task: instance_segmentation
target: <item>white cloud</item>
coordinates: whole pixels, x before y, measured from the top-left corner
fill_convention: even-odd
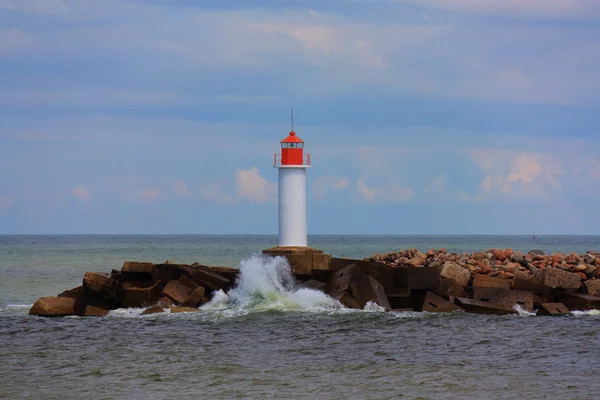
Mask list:
[[[448,193],[447,184],[447,180],[446,176],[443,172],[442,174],[436,177],[431,180],[429,185],[423,188],[423,193],[429,196],[433,196],[437,197],[446,196]]]
[[[183,180],[177,179],[171,182],[171,186],[173,190],[177,195],[184,196],[188,195],[189,193],[187,185]]]
[[[589,172],[591,176],[592,177],[596,179],[600,179],[600,159],[594,158],[589,156],[586,160],[587,167],[589,168]]]
[[[80,200],[85,201],[91,199],[91,194],[89,190],[83,186],[80,186],[73,188],[71,192],[72,196]]]
[[[413,188],[409,187],[403,187],[396,183],[392,185],[391,192],[391,200],[396,201],[402,201],[407,200],[413,197],[414,192]]]
[[[328,191],[332,191],[337,192],[342,191],[348,188],[350,181],[348,177],[341,176],[337,175],[325,175],[317,178],[313,181],[312,188],[312,192],[316,198],[320,198],[324,196]]]
[[[243,169],[239,169],[236,171],[235,182],[238,197],[246,199],[254,203],[260,203],[275,202],[277,199],[277,184],[269,181],[262,177],[256,167],[247,170]]]
[[[484,201],[490,198],[502,195],[511,198],[548,198],[550,193],[554,193],[562,187],[559,176],[565,174],[560,158],[553,154],[531,153],[512,150],[486,149],[469,149],[469,154],[484,174],[484,179],[480,182],[479,192],[473,196],[461,193],[463,200],[472,201]]]
[[[211,185],[213,186],[202,188],[201,190],[201,194],[203,198],[210,200],[216,201],[221,204],[231,204],[235,203],[234,197],[225,191],[218,185]]]
[[[371,187],[366,184],[366,178],[360,177],[357,181],[357,189],[362,198],[370,202],[374,201],[377,196],[382,192],[382,188],[378,187]]]
[[[0,196],[0,209],[5,209],[10,207],[14,204],[14,200],[12,197],[8,196]]]

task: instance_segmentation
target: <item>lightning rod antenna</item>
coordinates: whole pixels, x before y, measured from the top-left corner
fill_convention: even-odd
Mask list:
[[[293,111],[293,107],[291,110],[291,130],[293,133],[294,129],[294,122]]]

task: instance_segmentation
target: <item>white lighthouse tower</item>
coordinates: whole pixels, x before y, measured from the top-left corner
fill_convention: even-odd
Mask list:
[[[299,138],[293,130],[293,115],[292,117],[292,130],[286,138],[281,141],[281,155],[275,154],[273,167],[278,168],[278,196],[279,228],[278,247],[307,247],[306,194],[306,171],[310,166],[310,154],[304,154],[304,141]]]

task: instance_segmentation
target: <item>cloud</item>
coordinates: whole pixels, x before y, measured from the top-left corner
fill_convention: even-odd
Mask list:
[[[319,198],[323,197],[326,193],[330,191],[337,192],[342,191],[348,188],[350,181],[348,177],[341,176],[337,175],[326,175],[317,178],[313,181],[311,189],[315,197]]]
[[[92,198],[90,191],[86,188],[83,186],[78,186],[74,188],[73,188],[71,192],[72,196],[82,201],[87,201]]]
[[[139,191],[140,198],[143,200],[150,201],[158,199],[162,194],[161,190],[157,188],[144,188]]]
[[[233,196],[226,192],[218,185],[212,185],[214,186],[202,188],[200,192],[203,198],[210,200],[216,201],[221,204],[234,204],[235,200]]]
[[[409,187],[403,187],[398,184],[394,183],[392,186],[391,191],[391,197],[390,195],[391,200],[396,201],[402,201],[407,200],[413,197],[414,192],[413,188]]]
[[[600,179],[600,159],[595,158],[591,157],[588,157],[585,161],[589,170],[591,177],[596,179]]]
[[[523,152],[512,150],[486,149],[468,149],[469,154],[485,175],[480,184],[479,192],[472,197],[464,192],[460,196],[467,201],[485,201],[492,197],[503,196],[510,198],[548,198],[550,192],[554,193],[562,187],[559,177],[565,173],[562,167],[560,158],[553,154],[547,154]]]
[[[360,177],[357,181],[357,188],[358,192],[362,198],[370,202],[374,201],[377,196],[383,192],[382,188],[378,187],[373,187],[366,185],[366,177]]]
[[[188,195],[189,193],[187,185],[183,180],[177,179],[170,183],[173,190],[177,195],[184,196]]]
[[[14,200],[12,197],[8,196],[0,196],[0,209],[5,209],[10,207],[14,204]]]
[[[269,181],[262,177],[256,167],[247,170],[243,169],[239,169],[236,171],[235,180],[237,195],[238,197],[249,200],[251,202],[260,204],[270,202],[275,202],[277,199],[277,184]]]

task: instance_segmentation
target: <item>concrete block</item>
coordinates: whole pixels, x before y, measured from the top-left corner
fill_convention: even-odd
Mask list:
[[[291,254],[289,255],[285,255],[291,268],[293,275],[310,275],[312,271],[313,267],[313,254]]]
[[[184,275],[183,275],[179,277],[178,281],[185,286],[186,286],[192,290],[192,291],[197,289],[200,286],[195,282],[191,280],[191,279]]]
[[[431,312],[445,312],[464,311],[462,308],[454,304],[430,291],[427,291],[424,301],[421,307],[420,311]]]
[[[346,267],[341,269],[333,274],[327,286],[326,293],[330,296],[338,300],[348,307],[362,309],[361,303],[356,300],[351,294],[350,287],[351,282],[361,280],[364,276],[363,272],[354,263]]]
[[[361,278],[350,281],[350,292],[353,298],[357,300],[361,304],[362,308],[369,302],[373,302],[389,311],[392,308],[387,298],[383,285],[370,275],[365,274]]]
[[[332,255],[326,254],[312,254],[312,269],[315,270],[330,270],[331,256]]]
[[[160,296],[163,287],[161,281],[127,281],[129,282],[124,282],[119,290],[119,299],[124,308],[139,308],[152,305]]]
[[[574,291],[579,289],[581,285],[581,277],[576,273],[569,272],[556,268],[545,268],[542,272],[540,277],[542,283],[549,287],[554,289],[557,288],[561,289]]]
[[[498,288],[511,289],[511,281],[506,279],[502,279],[481,274],[474,274],[474,278],[472,286],[475,287]]]
[[[554,301],[553,296],[554,290],[551,288],[539,282],[532,278],[524,278],[516,276],[513,282],[513,288],[516,290],[530,291],[534,293],[534,306],[538,307],[542,304],[546,303],[550,303]]]
[[[361,270],[366,274],[372,277],[380,283],[381,283],[386,290],[392,289],[394,286],[394,269],[390,267],[383,263],[373,261],[363,260],[357,260],[356,263]]]
[[[387,297],[389,302],[392,309],[407,309],[414,310],[414,305],[413,298],[409,295],[411,294],[411,290],[407,288],[395,288],[390,291],[386,291]]]
[[[142,315],[146,315],[160,313],[164,313],[165,311],[166,310],[162,307],[158,306],[154,306],[149,308],[148,308],[142,312]]]
[[[152,275],[154,271],[154,264],[148,262],[126,261],[123,265],[121,270],[121,274],[125,280],[153,280]]]
[[[560,293],[555,296],[555,303],[561,303],[570,310],[585,311],[585,310],[600,309],[600,297],[590,295],[581,293],[571,293],[568,292],[564,293]]]
[[[456,297],[468,297],[466,290],[462,286],[450,279],[445,278],[441,278],[439,286],[435,293],[442,297],[443,297],[451,301]]]
[[[455,298],[455,303],[459,306],[469,313],[503,315],[518,314],[518,312],[512,308],[505,306],[488,302],[482,301],[459,297]]]
[[[534,307],[534,293],[529,291],[513,290],[500,287],[473,287],[473,299],[481,301],[484,301],[506,306],[507,307],[512,307],[518,304],[525,310],[533,313]]]
[[[116,280],[112,279],[109,275],[100,273],[90,272],[86,272],[83,279],[83,287],[88,291],[96,293],[101,296],[106,297],[110,299],[116,299],[118,290],[120,283]]]
[[[564,305],[560,303],[543,303],[539,308],[536,315],[543,316],[552,316],[569,315],[570,313],[569,309]]]
[[[167,283],[162,291],[162,295],[166,296],[172,299],[176,303],[181,304],[185,302],[192,292],[192,290],[178,281],[172,280]]]
[[[441,272],[440,268],[424,267],[398,267],[392,269],[393,273],[393,288],[409,288],[417,290],[435,290],[439,288],[441,277]]]
[[[206,296],[206,291],[204,287],[202,286],[197,286],[188,297],[182,304],[182,306],[189,307],[197,307],[202,304],[203,304],[204,297]]]

